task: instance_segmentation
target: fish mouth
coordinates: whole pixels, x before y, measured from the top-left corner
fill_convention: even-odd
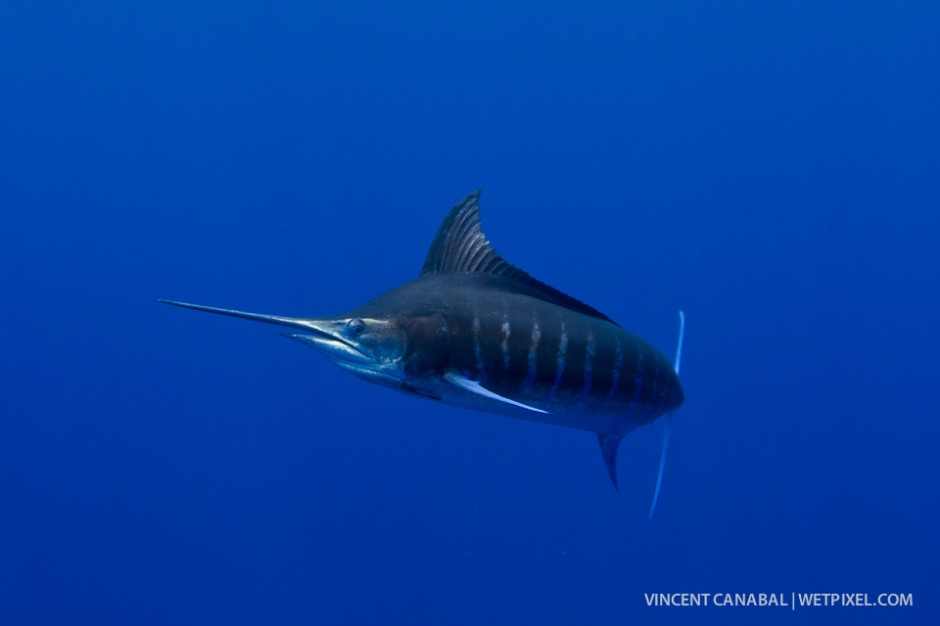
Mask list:
[[[362,346],[351,342],[319,329],[311,327],[309,331],[314,334],[302,333],[282,333],[281,336],[297,341],[320,352],[332,360],[358,364],[372,362],[373,358],[372,352]]]

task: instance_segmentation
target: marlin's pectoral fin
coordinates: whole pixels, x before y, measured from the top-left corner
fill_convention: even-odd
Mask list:
[[[484,388],[479,382],[471,380],[464,376],[451,372],[444,374],[444,379],[448,382],[466,391],[491,399],[532,411],[540,413],[548,413],[548,412],[504,397]]]

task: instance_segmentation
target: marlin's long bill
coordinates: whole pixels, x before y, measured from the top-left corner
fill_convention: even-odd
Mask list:
[[[358,339],[369,337],[369,332],[364,337],[365,323],[357,318],[336,320],[327,318],[299,318],[253,313],[174,301],[158,299],[159,302],[179,307],[277,325],[305,331],[303,335],[285,333],[284,336],[300,341],[320,351],[337,364],[360,374],[372,375],[366,365],[383,355],[380,349],[371,349]]]
[[[158,299],[158,302],[183,308],[229,316],[244,319],[304,330],[309,332],[315,330],[309,323],[302,319],[282,316],[252,313],[175,301],[163,299]]]

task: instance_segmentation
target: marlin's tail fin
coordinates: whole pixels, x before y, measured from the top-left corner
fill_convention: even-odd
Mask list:
[[[672,413],[670,413],[665,421],[663,441],[656,485],[652,502],[648,518],[652,518],[658,501],[661,489],[667,452],[670,438]],[[674,362],[674,368],[677,375],[679,374],[684,337],[685,327],[685,317],[683,311],[679,311],[679,317],[680,321],[676,355]]]

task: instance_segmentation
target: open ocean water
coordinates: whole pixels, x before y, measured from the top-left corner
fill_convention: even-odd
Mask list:
[[[940,349],[940,11],[936,2],[273,2],[8,2],[0,12],[0,624],[808,624],[931,624],[940,616],[938,356]],[[687,402],[677,414],[657,515],[649,520],[663,421],[629,435],[620,450],[620,494],[611,488],[592,434],[459,410],[367,385],[267,326],[168,308],[157,297],[284,315],[320,315],[346,310],[417,276],[434,233],[450,206],[481,186],[483,226],[498,252],[536,277],[594,306],[672,356],[680,308],[688,317],[682,376]],[[791,604],[810,594],[839,594],[837,603],[894,599],[914,606],[718,607],[722,594],[773,594]],[[708,606],[649,606],[658,595],[680,605],[710,598]]]

